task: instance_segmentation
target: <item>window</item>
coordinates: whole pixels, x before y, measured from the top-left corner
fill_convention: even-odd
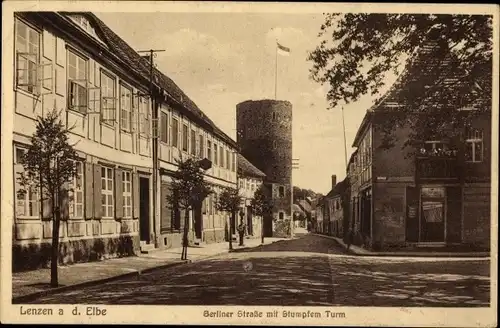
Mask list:
[[[120,105],[121,113],[120,111],[121,119],[121,126],[124,131],[131,132],[132,120],[132,90],[122,85],[120,85]]]
[[[33,94],[38,92],[38,68],[40,53],[40,33],[26,24],[16,19],[16,38],[15,42],[16,52],[16,67],[17,71],[16,78],[16,83],[18,88]]]
[[[441,141],[426,141],[424,144],[424,148],[423,152],[426,154],[435,155],[440,155],[445,151],[448,149],[448,145],[445,143]]]
[[[77,218],[83,218],[84,214],[84,163],[79,161],[75,163],[76,167],[76,174],[73,180],[71,188],[72,188],[72,194],[71,201],[69,207],[69,213],[70,217]]]
[[[203,135],[200,134],[199,137],[198,155],[201,158],[205,157],[204,156],[204,139]]]
[[[273,140],[273,149],[277,149],[277,141],[275,140]]]
[[[16,211],[16,216],[23,217],[39,217],[40,213],[40,204],[39,189],[34,187],[29,187],[22,186],[18,180],[18,176],[16,171],[15,181],[16,186],[16,190],[26,190],[22,193],[16,193],[15,197]],[[19,168],[15,169],[22,173],[22,159],[26,151],[26,150],[15,146],[15,166]]]
[[[207,157],[211,162],[212,160],[212,152],[211,148],[212,142],[209,140],[207,140]]]
[[[87,113],[87,91],[87,60],[79,56],[72,51],[68,50],[68,64],[67,68],[69,93],[68,94],[68,108],[83,113]]]
[[[279,186],[279,198],[284,198],[285,196],[285,190],[284,186]]]
[[[139,134],[143,136],[148,137],[150,136],[150,120],[149,103],[148,98],[139,95],[138,99],[139,115],[140,119],[139,128]]]
[[[131,172],[126,171],[122,171],[122,180],[123,202],[123,217],[126,218],[131,218],[132,216],[132,193]]]
[[[226,150],[226,167],[229,171],[231,163],[231,159],[229,150]]]
[[[178,137],[179,133],[179,123],[177,118],[173,118],[172,121],[172,146],[179,148],[179,141]]]
[[[467,162],[472,162],[477,163],[483,161],[483,131],[476,129],[472,129],[468,131],[467,130],[466,141],[465,158]]]
[[[102,71],[100,77],[102,99],[101,104],[101,118],[102,122],[112,125],[114,124],[116,118],[115,115],[116,110],[115,87],[115,80],[107,74]]]
[[[188,134],[188,127],[187,125],[183,125],[182,136],[182,150],[187,152],[188,150],[189,135]]]
[[[279,220],[284,220],[284,213],[283,212],[279,212]]]
[[[217,144],[214,143],[214,165],[218,165],[218,148]]]
[[[161,139],[160,137],[161,142],[168,144],[168,114],[164,112],[161,112]]]
[[[191,130],[191,143],[190,141],[191,149],[191,155],[196,155],[196,134],[195,130]]]
[[[241,179],[239,183],[239,186],[242,190],[244,188],[243,179]]]
[[[272,115],[272,119],[273,121],[276,120],[277,116],[275,112],[273,112]]]
[[[105,218],[114,218],[114,209],[113,186],[113,168],[101,167],[101,178],[102,190],[101,194],[102,204],[102,216]]]
[[[232,153],[232,171],[235,172],[236,172],[236,153]]]

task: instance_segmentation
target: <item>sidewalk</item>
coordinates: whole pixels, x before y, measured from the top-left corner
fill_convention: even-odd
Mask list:
[[[335,240],[345,251],[349,253],[354,255],[365,256],[381,256],[404,257],[446,257],[461,258],[459,257],[468,258],[490,258],[490,252],[450,252],[442,251],[444,252],[428,251],[398,251],[389,251],[379,252],[371,251],[355,245],[350,246],[349,251],[347,248],[347,244],[341,238],[319,234],[313,233],[318,236]]]
[[[96,284],[131,276],[136,276],[154,270],[201,260],[220,255],[229,253],[228,242],[217,243],[188,247],[188,261],[180,261],[182,247],[159,250],[149,254],[141,254],[137,256],[118,258],[94,262],[81,263],[63,266],[59,266],[59,288],[50,288],[50,268],[12,273],[12,292],[13,302],[19,303],[34,299],[40,296],[54,293],[73,288]],[[234,250],[257,247],[261,244],[261,238],[245,239],[245,246],[238,246],[238,242],[233,242]],[[269,244],[281,240],[281,238],[265,238],[265,244]]]

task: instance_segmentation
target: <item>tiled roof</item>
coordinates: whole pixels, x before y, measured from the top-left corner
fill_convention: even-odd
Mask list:
[[[336,184],[334,188],[324,197],[328,198],[332,198],[340,195],[346,190],[347,186],[347,180],[345,179],[340,182]]]
[[[150,74],[150,68],[149,61],[145,59],[114,32],[101,20],[94,14],[90,12],[59,12],[67,15],[76,14],[84,16],[96,24],[111,49],[109,50],[118,55],[128,65],[139,71],[144,77],[149,78]],[[230,137],[217,127],[214,123],[175,83],[175,82],[159,70],[154,67],[153,74],[155,83],[163,89],[187,112],[203,122],[218,136],[224,141],[236,148],[236,142]]]
[[[254,177],[265,177],[266,175],[246,159],[245,157],[238,153],[238,170],[244,175],[246,175]]]
[[[302,200],[300,200],[298,201],[299,205],[303,210],[304,211],[308,213],[310,213],[312,209],[310,204],[306,201]]]

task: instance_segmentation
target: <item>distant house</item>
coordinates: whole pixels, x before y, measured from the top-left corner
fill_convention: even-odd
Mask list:
[[[292,207],[293,214],[294,220],[294,226],[297,227],[303,227],[305,226],[305,222],[306,214],[301,207],[297,204],[293,204]]]
[[[324,227],[323,219],[324,207],[324,197],[320,197],[317,201],[316,203],[315,212],[315,220],[313,221],[313,225],[312,230],[315,232],[319,233],[323,233]]]
[[[243,197],[242,211],[240,211],[239,217],[246,225],[247,235],[253,237],[260,237],[262,232],[262,217],[254,217],[254,216],[251,210],[251,201],[254,197],[256,190],[262,185],[265,175],[263,172],[258,169],[243,156],[238,153],[238,171],[239,189],[240,193]],[[233,235],[235,232],[235,227],[239,224],[232,224],[233,230]]]
[[[344,233],[344,210],[345,200],[344,202],[345,195],[348,185],[346,180],[341,181],[340,183],[336,183],[336,175],[332,175],[332,188],[330,192],[324,197],[324,225],[326,229],[325,233],[329,235],[339,237],[343,237]]]
[[[309,197],[308,197],[304,200],[300,200],[297,202],[302,211],[304,212],[305,218],[304,224],[311,221],[312,211],[312,209],[310,201],[311,201]]]

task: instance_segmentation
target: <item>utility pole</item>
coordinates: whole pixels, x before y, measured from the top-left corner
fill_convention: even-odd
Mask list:
[[[153,170],[153,179],[152,183],[153,187],[152,201],[153,207],[153,232],[155,249],[159,247],[159,243],[157,233],[160,231],[157,231],[156,227],[159,222],[157,210],[157,195],[161,193],[158,192],[158,174],[159,170],[158,165],[159,161],[158,154],[158,133],[159,135],[158,113],[159,103],[154,100],[154,63],[153,58],[156,57],[156,53],[166,51],[164,50],[157,50],[152,49],[148,50],[141,50],[136,52],[141,53],[150,53],[146,56],[149,60],[150,64],[150,83],[149,90],[151,102],[152,122],[152,131],[151,135],[152,139],[152,148]]]

